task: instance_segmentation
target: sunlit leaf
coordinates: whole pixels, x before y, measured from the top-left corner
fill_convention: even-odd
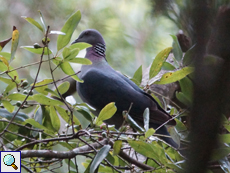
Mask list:
[[[18,46],[19,38],[19,32],[14,25],[13,30],[12,37],[11,52],[11,57],[10,61],[12,61],[16,52],[17,46]]]
[[[42,94],[36,94],[32,96],[33,99],[39,103],[45,105],[56,106],[63,105],[64,103],[60,101],[49,98]]]
[[[113,155],[118,155],[122,146],[122,141],[120,140],[118,140],[114,142],[113,148],[114,150],[113,151]]]
[[[80,50],[77,48],[75,49],[74,49],[71,51],[69,56],[64,59],[67,60],[67,61],[73,59],[78,55]]]
[[[52,125],[57,132],[60,128],[60,120],[58,116],[54,107],[55,106],[50,106],[50,116]]]
[[[34,46],[21,46],[21,48],[23,48],[31,52],[36,54],[40,54],[40,56],[43,52],[44,49],[44,55],[52,54],[52,51],[46,47],[44,48],[34,48]]]
[[[0,52],[0,55],[5,58],[5,59],[9,61],[11,57],[11,54],[7,52]]]
[[[81,42],[77,43],[75,43],[69,46],[70,49],[73,50],[71,49],[76,49],[77,48],[81,50],[85,49],[89,47],[92,47],[92,45],[87,43]]]
[[[155,130],[153,128],[149,128],[151,129],[148,129],[148,131],[146,131],[145,136],[145,138],[147,138],[151,136],[155,133]]]
[[[192,67],[185,67],[181,69],[174,72],[168,72],[163,75],[160,80],[160,81],[153,82],[156,84],[165,84],[172,83],[184,78],[186,76],[194,71],[194,68]]]
[[[141,84],[142,78],[142,64],[136,71],[133,76],[131,80],[137,85],[139,86]]]
[[[76,75],[74,75],[75,73],[73,69],[69,63],[70,62],[65,62],[59,61],[55,59],[54,59],[51,61],[55,63],[53,64],[59,65],[62,70],[65,74],[69,75],[74,79],[79,82],[83,82],[83,80],[82,80]]]
[[[173,47],[172,45],[173,49],[173,53],[175,58],[178,62],[182,62],[181,61],[183,54],[183,53],[181,49],[180,45],[176,36],[174,35],[169,35],[172,37],[173,41]]]
[[[11,114],[13,112],[15,107],[8,101],[4,100],[1,100],[1,101],[3,105],[5,109],[6,107],[7,111],[9,111]]]
[[[18,93],[13,93],[7,96],[7,98],[11,100],[22,101],[24,101],[27,96],[27,95],[22,94]],[[30,95],[27,100],[33,100],[33,99]]]
[[[43,32],[43,29],[41,25],[36,21],[32,18],[24,16],[21,17],[23,18],[36,27]]]
[[[41,81],[40,81],[35,84],[35,89],[36,91],[45,95],[46,95],[49,93],[44,89],[48,88],[48,85],[44,85],[52,82],[54,81],[51,79],[45,79]],[[31,86],[33,85],[32,83]],[[42,86],[43,85],[45,86]],[[42,87],[39,87],[40,86]]]
[[[8,68],[9,66],[9,64],[6,58],[1,56],[0,54],[0,59]]]
[[[68,61],[68,62],[81,64],[86,65],[91,65],[92,63],[89,59],[85,58],[74,58],[69,60]]]
[[[62,83],[58,86],[58,90],[60,94],[64,94],[65,93],[69,90],[70,84],[68,81],[66,81]],[[57,90],[53,91],[57,93]]]
[[[167,58],[172,49],[172,47],[169,47],[165,49],[158,53],[153,61],[151,66],[150,68],[149,75],[149,79],[150,79],[156,76],[159,72],[160,71],[163,64]]]
[[[55,108],[58,112],[61,117],[68,123],[71,124],[71,120],[70,113],[64,109],[58,106],[55,106]],[[76,125],[80,125],[80,123],[78,119],[74,116],[73,117],[73,121]]]
[[[61,30],[61,32],[65,33],[67,35],[58,35],[57,44],[57,49],[58,51],[67,45],[70,41],[72,35],[79,22],[81,18],[81,14],[80,11],[77,11],[77,12],[70,16],[70,17],[66,22]]]
[[[100,125],[101,122],[110,118],[116,113],[117,109],[114,102],[112,102],[108,104],[100,111],[98,118],[97,118],[95,123],[96,125]]]
[[[98,167],[100,164],[105,158],[108,154],[111,147],[110,145],[104,145],[96,155],[93,160],[90,166],[90,171],[88,172],[93,173],[95,173],[95,171]]]

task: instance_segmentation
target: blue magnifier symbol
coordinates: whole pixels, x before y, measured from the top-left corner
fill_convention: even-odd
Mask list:
[[[8,166],[12,166],[16,171],[18,168],[14,163],[15,163],[15,159],[13,155],[9,154],[8,154],[4,156],[3,160],[4,164]]]

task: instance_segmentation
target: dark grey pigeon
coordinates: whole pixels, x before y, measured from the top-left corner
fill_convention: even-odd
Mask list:
[[[72,44],[80,42],[85,42],[90,44],[93,46],[86,49],[86,53],[85,57],[92,61],[92,65],[83,65],[80,72],[79,77],[84,80],[84,83],[77,83],[77,91],[82,100],[90,105],[96,109],[96,115],[98,115],[102,108],[106,105],[111,102],[115,102],[116,108],[117,106],[117,111],[113,117],[105,122],[108,124],[114,124],[117,129],[123,124],[123,119],[122,112],[129,109],[132,102],[133,104],[129,113],[132,118],[139,124],[143,127],[143,114],[144,110],[148,107],[150,111],[150,120],[149,127],[155,129],[167,121],[169,121],[167,125],[176,125],[175,120],[170,120],[172,117],[160,107],[153,97],[141,90],[137,85],[127,78],[121,74],[115,71],[107,62],[105,57],[105,53],[106,49],[105,42],[102,36],[97,30],[92,29],[88,29],[83,31],[80,35]],[[178,146],[172,139],[167,137],[163,137],[162,139],[173,147],[178,148]],[[169,134],[165,126],[163,126],[155,132],[164,135],[169,135]]]

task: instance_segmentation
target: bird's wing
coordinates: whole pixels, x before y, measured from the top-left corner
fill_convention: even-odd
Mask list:
[[[163,123],[172,117],[157,107],[158,105],[151,96],[147,95],[141,90],[133,83],[125,78],[115,71],[110,69],[105,73],[106,69],[100,70],[93,68],[82,76],[84,83],[78,83],[78,92],[82,99],[89,104],[99,110],[100,110],[107,104],[114,101],[118,109],[117,112],[121,114],[123,110],[128,110],[132,102],[133,104],[130,113],[133,119],[143,123],[143,113],[147,106],[150,110],[150,122],[159,124]]]

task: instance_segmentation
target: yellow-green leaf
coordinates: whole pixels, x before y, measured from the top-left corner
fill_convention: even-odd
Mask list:
[[[45,95],[46,95],[49,93],[44,89],[48,88],[48,85],[44,85],[49,83],[54,81],[51,79],[45,79],[41,81],[36,83],[35,86],[36,86],[35,89],[36,91]],[[32,83],[31,86],[33,85]],[[45,86],[42,86],[43,85]],[[39,87],[40,86],[42,87]]]
[[[160,81],[153,82],[156,84],[165,84],[172,83],[184,78],[186,76],[194,71],[194,68],[192,67],[185,67],[181,69],[174,72],[170,72],[166,73],[161,77]]]
[[[19,93],[13,93],[7,96],[7,98],[11,100],[22,101],[24,101],[27,96]],[[27,100],[33,100],[33,99],[30,95]]]
[[[55,108],[58,112],[61,117],[68,123],[71,124],[71,119],[70,115],[68,111],[58,106],[55,106]],[[73,115],[73,121],[75,125],[80,125],[80,123],[78,119]]]
[[[181,61],[183,54],[182,50],[181,49],[180,45],[176,36],[174,35],[170,35],[173,39],[173,53],[175,58],[179,63]]]
[[[14,25],[13,30],[12,37],[11,52],[11,60],[9,61],[12,61],[16,52],[17,46],[18,46],[19,36],[19,32]]]
[[[118,140],[114,142],[113,148],[114,150],[113,151],[113,155],[118,155],[122,146],[122,141],[120,140]]]
[[[1,101],[3,105],[7,110],[8,111],[11,113],[13,112],[15,107],[8,101],[4,100]]]
[[[172,49],[172,47],[169,47],[165,49],[158,53],[152,63],[151,68],[150,66],[149,79],[150,79],[156,76],[159,72],[160,71],[163,64],[167,58]]]
[[[60,128],[60,120],[58,116],[54,107],[55,106],[50,106],[50,116],[52,125],[57,132]]]
[[[92,45],[87,43],[81,42],[77,43],[75,43],[69,46],[69,47],[71,50],[74,49],[78,48],[78,49],[82,50],[92,46]]]
[[[152,128],[148,129],[148,130],[145,134],[145,138],[147,138],[151,136],[155,133],[155,130]]]
[[[132,79],[131,79],[135,84],[139,86],[141,84],[142,78],[142,64],[136,71],[134,74]]]
[[[65,57],[65,61],[66,59],[67,61],[75,58],[78,54],[80,50],[77,48],[75,49],[74,49],[70,52],[69,56]]]
[[[76,58],[78,57],[74,58],[69,60],[68,61],[72,63],[76,63],[86,65],[91,65],[92,63],[89,59],[85,58]]]
[[[70,16],[70,17],[66,22],[61,30],[61,32],[65,33],[67,35],[58,35],[57,44],[57,49],[58,51],[67,45],[70,41],[72,35],[79,22],[81,18],[81,14],[80,11],[75,12],[73,15]]]
[[[34,48],[34,46],[21,46],[21,48],[23,48],[31,52],[36,54],[40,54],[41,55],[43,51],[43,49],[44,49],[44,55],[52,54],[52,51],[46,47],[45,48],[38,48]]]
[[[58,86],[58,90],[60,94],[63,94],[68,91],[69,87],[70,87],[70,83],[67,81],[64,82]],[[54,92],[58,93],[56,89]]]
[[[9,66],[9,64],[6,58],[5,58],[0,55],[0,59],[8,68]]]
[[[60,101],[49,98],[42,94],[36,94],[32,96],[33,99],[39,103],[45,105],[56,106],[63,105],[64,103]]]
[[[23,18],[33,25],[37,27],[37,28],[43,32],[43,29],[41,25],[36,21],[32,18],[24,16],[21,17]]]
[[[116,113],[117,109],[114,102],[112,102],[108,104],[100,111],[98,118],[96,120],[95,124],[98,125],[103,121],[108,119],[110,118]]]

